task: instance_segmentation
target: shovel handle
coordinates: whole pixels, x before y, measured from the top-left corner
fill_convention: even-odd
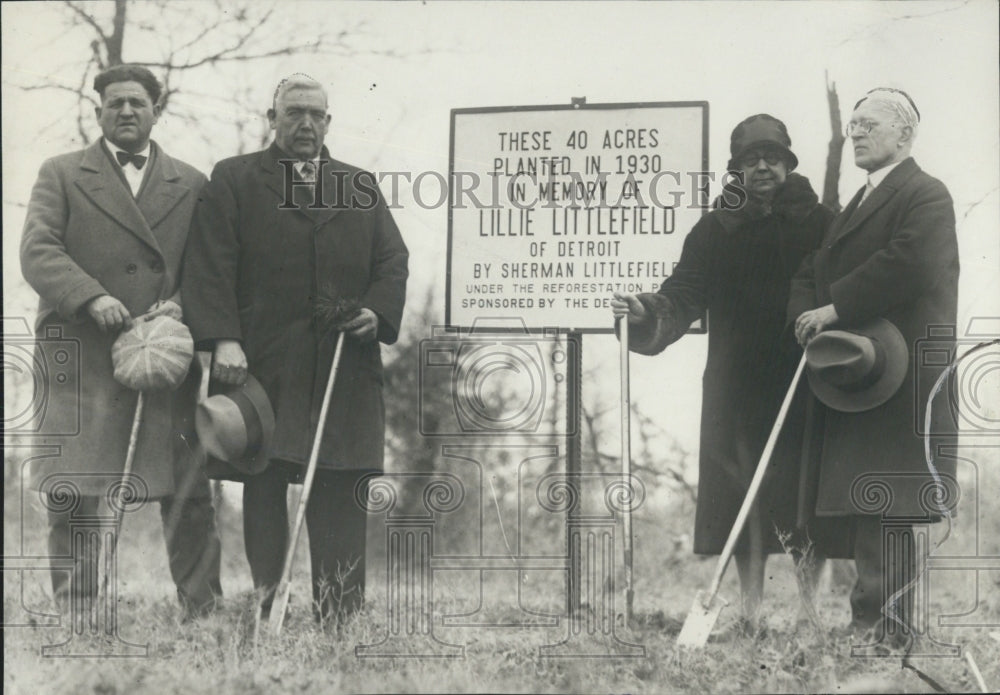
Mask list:
[[[706,605],[712,604],[718,592],[724,575],[738,539],[744,528],[751,508],[756,499],[779,435],[792,402],[805,365],[805,354],[803,353],[797,368],[778,413],[777,417],[759,461],[743,502],[718,562],[707,596]]]
[[[341,357],[345,335],[342,331],[338,336],[330,373],[327,381],[311,452],[308,462],[292,533],[287,547],[282,574],[276,591],[274,604],[269,617],[269,624],[276,636],[280,634],[289,599],[291,573],[298,540],[303,524],[318,461],[319,452],[335,381]]]
[[[108,595],[108,586],[110,579],[110,573],[116,559],[118,541],[123,522],[125,502],[127,494],[125,485],[132,475],[139,433],[143,417],[144,403],[144,393],[139,390],[137,398],[136,407],[133,417],[122,477],[116,494],[117,498],[114,511],[113,531],[110,541],[106,546],[104,562],[105,570],[101,589],[106,599]]]

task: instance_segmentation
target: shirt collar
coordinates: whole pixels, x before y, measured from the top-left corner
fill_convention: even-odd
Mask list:
[[[868,183],[873,188],[877,187],[888,175],[892,170],[902,162],[900,161],[885,166],[873,172],[868,175]]]

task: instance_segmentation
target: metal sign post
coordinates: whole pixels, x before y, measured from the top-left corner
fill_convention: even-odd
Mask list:
[[[579,501],[581,486],[580,476],[582,467],[581,413],[582,381],[582,334],[578,331],[570,331],[567,339],[576,342],[576,350],[571,351],[570,362],[567,366],[566,426],[568,431],[566,469],[567,481],[573,493],[572,498]],[[573,518],[579,515],[578,504],[571,504],[566,510],[566,544],[569,566],[567,581],[567,616],[575,616],[580,611],[581,586],[581,555],[573,552],[573,533],[572,524]]]
[[[631,627],[634,592],[633,573],[632,497],[633,493],[631,486],[630,410],[629,349],[629,327],[627,317],[622,317],[619,322],[620,358],[621,432],[621,457],[622,493],[621,504],[623,520],[624,549],[625,603],[625,625]]]

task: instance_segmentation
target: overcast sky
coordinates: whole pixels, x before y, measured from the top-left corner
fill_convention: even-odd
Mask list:
[[[285,19],[303,20],[316,31],[334,32],[363,21],[364,31],[352,41],[360,50],[393,48],[402,58],[362,53],[352,58],[297,57],[200,71],[188,94],[177,95],[187,108],[200,106],[194,87],[209,93],[232,79],[248,85],[262,118],[278,78],[291,72],[306,71],[329,86],[333,124],[327,143],[337,158],[374,170],[448,171],[449,115],[451,108],[564,103],[583,95],[591,103],[705,100],[710,103],[709,166],[724,168],[732,126],[748,115],[765,111],[785,120],[803,173],[820,191],[829,135],[824,72],[836,81],[846,122],[852,104],[869,88],[889,85],[908,91],[923,117],[913,153],[921,167],[947,184],[955,201],[962,262],[960,324],[977,315],[1000,315],[1000,182],[997,2],[984,0],[961,3],[792,2],[602,3],[380,3],[282,2],[278,9]],[[20,279],[16,250],[28,193],[43,159],[74,147],[64,136],[71,128],[38,129],[63,114],[73,119],[65,94],[20,91],[12,87],[48,75],[71,82],[80,80],[75,56],[86,60],[87,43],[59,21],[65,10],[55,3],[4,3],[3,8],[3,226],[5,313],[22,312],[35,301]],[[677,407],[657,407],[662,423],[688,444],[695,445],[705,336],[690,336],[660,358],[634,358],[633,396],[641,403],[662,403],[666,393]],[[448,210],[407,206],[394,214],[412,253],[410,298],[419,298],[433,285],[442,306]],[[167,111],[153,134],[168,152],[208,172],[215,161],[235,153],[231,128],[196,139]],[[614,347],[608,338],[595,337],[586,344],[589,365],[606,360],[609,383],[615,384]],[[844,203],[865,180],[846,151],[839,192]],[[143,47],[125,43],[126,59],[141,58]],[[205,100],[204,109],[219,110],[218,103]],[[177,29],[196,33],[198,25]]]

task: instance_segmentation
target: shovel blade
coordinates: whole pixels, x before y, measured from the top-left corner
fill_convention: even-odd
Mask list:
[[[728,603],[717,594],[713,597],[709,597],[705,591],[698,591],[677,639],[677,646],[697,648],[703,647],[707,642],[721,612]]]

